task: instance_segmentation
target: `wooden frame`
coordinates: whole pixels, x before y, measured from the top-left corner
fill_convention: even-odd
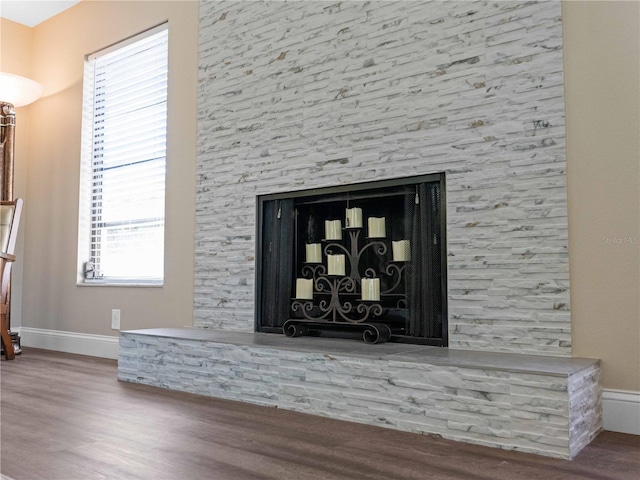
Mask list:
[[[17,199],[13,201],[0,201],[0,207],[9,206],[13,206],[13,212],[11,220],[8,225],[9,231],[5,251],[0,251],[0,334],[5,357],[8,361],[15,357],[15,353],[9,332],[10,306],[10,294],[11,268],[16,258],[14,253],[17,239],[18,229],[23,203],[23,199]]]

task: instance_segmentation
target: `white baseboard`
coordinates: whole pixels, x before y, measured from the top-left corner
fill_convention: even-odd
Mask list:
[[[13,331],[17,330],[21,338],[21,345],[27,347],[31,347],[64,352],[113,359],[118,359],[119,337],[78,333],[25,327],[22,327]]]
[[[611,390],[603,390],[602,398],[603,404],[603,429],[605,430],[636,435],[640,435],[640,392],[635,392]]]

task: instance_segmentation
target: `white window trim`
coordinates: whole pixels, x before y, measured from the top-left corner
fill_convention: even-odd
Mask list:
[[[76,286],[91,287],[163,287],[165,274],[163,269],[162,278],[158,279],[130,278],[122,278],[114,277],[87,279],[84,274],[84,264],[91,259],[91,216],[92,174],[93,136],[94,130],[93,112],[95,85],[94,71],[91,61],[98,57],[103,56],[146,38],[164,30],[168,31],[168,22],[159,25],[102,49],[86,56],[85,61],[85,79],[83,83],[83,96],[80,181],[80,189],[78,245],[77,271]],[[164,213],[165,226],[164,231],[165,238],[164,259],[166,259],[166,207]],[[165,171],[165,203],[166,201],[166,169]],[[165,155],[165,166],[167,160]],[[86,105],[91,105],[90,109]]]

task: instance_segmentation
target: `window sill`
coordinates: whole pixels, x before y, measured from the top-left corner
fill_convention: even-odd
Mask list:
[[[148,283],[142,282],[138,283],[134,282],[120,282],[98,281],[82,281],[76,283],[76,286],[81,287],[139,287],[156,288],[163,287],[165,283]]]

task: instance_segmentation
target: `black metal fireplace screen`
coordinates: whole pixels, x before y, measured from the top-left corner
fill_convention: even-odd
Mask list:
[[[445,178],[444,173],[280,194],[258,196],[257,207],[256,331],[271,333],[283,333],[289,336],[310,335],[349,337],[361,335],[367,344],[390,341],[447,346]]]

